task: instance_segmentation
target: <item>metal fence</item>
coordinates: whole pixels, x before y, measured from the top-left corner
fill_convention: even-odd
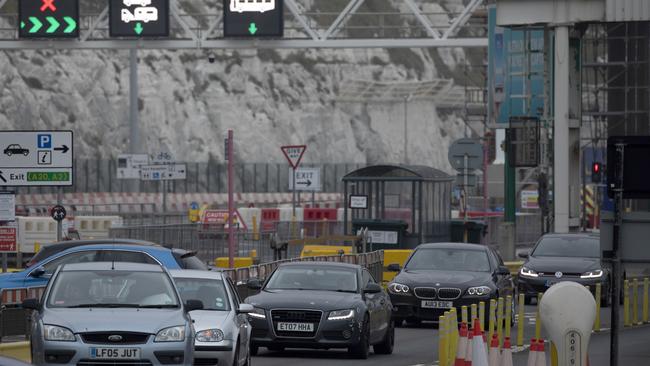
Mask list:
[[[541,215],[537,214],[516,215],[515,232],[516,230],[516,247],[532,247],[542,234],[542,223]],[[499,227],[503,220],[503,216],[498,217],[489,217],[486,219],[487,225],[487,244],[499,247]]]
[[[116,179],[117,161],[113,159],[95,158],[97,159],[74,159],[74,185],[70,187],[65,187],[63,192],[128,192],[134,190],[132,180]],[[243,193],[252,192],[266,193],[289,192],[289,174],[290,168],[287,163],[236,163],[234,171],[235,175],[235,191]],[[167,191],[171,193],[225,193],[227,189],[227,164],[212,160],[205,162],[185,162],[187,169],[186,180],[168,181]],[[301,167],[315,167],[321,169],[322,192],[342,192],[341,178],[349,172],[364,166],[366,164],[348,163],[314,164],[302,163]],[[157,193],[162,192],[164,186],[158,181],[136,181],[137,192],[144,192]],[[19,193],[54,193],[56,188],[48,187],[22,187],[15,190]]]

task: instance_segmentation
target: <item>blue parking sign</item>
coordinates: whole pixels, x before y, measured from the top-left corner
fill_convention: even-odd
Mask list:
[[[43,148],[50,149],[52,146],[52,141],[51,134],[38,134],[37,137],[37,144],[38,148]]]

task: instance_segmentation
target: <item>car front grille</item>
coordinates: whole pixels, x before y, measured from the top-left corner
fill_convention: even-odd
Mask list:
[[[77,366],[154,366],[149,360],[101,360],[85,359],[81,359],[77,364]]]
[[[438,291],[438,298],[441,300],[454,300],[460,297],[462,291],[458,288],[439,288]]]
[[[91,344],[123,345],[130,344],[146,344],[150,334],[145,333],[129,332],[93,332],[91,333],[82,333],[81,336],[84,343]],[[119,336],[120,340],[114,340],[108,339],[113,336]]]
[[[282,337],[290,337],[309,338],[314,337],[318,329],[323,313],[321,310],[304,310],[282,309],[276,309],[271,311],[271,316],[274,329],[276,335]],[[278,330],[278,322],[301,323],[310,323],[314,324],[314,332],[281,331]]]
[[[423,287],[415,287],[414,290],[415,296],[422,299],[435,299],[436,295],[436,290],[435,288]]]

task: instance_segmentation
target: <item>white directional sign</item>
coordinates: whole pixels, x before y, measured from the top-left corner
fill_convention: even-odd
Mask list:
[[[321,191],[321,185],[320,168],[299,168],[295,170],[296,181],[295,188],[298,191],[313,191],[317,192]],[[289,189],[293,189],[293,175],[294,173],[292,169],[289,173]]]
[[[71,186],[73,181],[73,136],[72,131],[0,131],[0,186]]]
[[[149,164],[149,156],[146,154],[120,154],[117,158],[117,179],[140,179],[140,167]]]
[[[15,196],[14,192],[0,192],[0,221],[15,221],[15,211],[16,205],[15,200]]]
[[[186,174],[187,170],[185,164],[170,164],[166,165],[148,165],[140,167],[141,175],[140,180],[152,180],[156,181],[161,180],[182,180],[186,179]]]

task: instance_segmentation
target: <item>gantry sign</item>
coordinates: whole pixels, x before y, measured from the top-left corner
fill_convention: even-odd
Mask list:
[[[376,10],[370,3],[376,0],[346,0],[326,14],[318,10],[324,4],[332,5],[332,0],[224,0],[211,2],[217,6],[206,11],[192,11],[192,0],[118,0],[96,1],[105,6],[98,14],[97,9],[77,11],[79,0],[18,0],[20,4],[19,14],[7,9],[12,0],[0,0],[0,24],[17,24],[18,33],[0,29],[0,50],[47,49],[205,49],[356,48],[487,47],[484,0],[469,0],[462,11],[442,16],[439,11],[426,10],[440,0],[401,0],[390,10]],[[395,24],[401,24],[397,32]]]
[[[79,18],[78,0],[19,0],[19,38],[76,38],[79,34],[78,22]]]

